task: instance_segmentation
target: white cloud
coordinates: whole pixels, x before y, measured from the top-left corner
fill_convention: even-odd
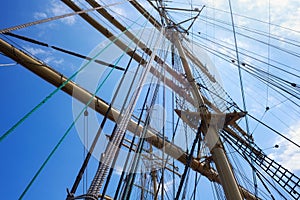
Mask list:
[[[34,15],[34,19],[38,20],[41,19],[47,18],[47,14],[44,12],[35,12]]]
[[[66,14],[73,12],[73,11],[60,1],[51,0],[50,3],[50,4],[46,10],[43,10],[46,12],[34,12],[33,15],[34,19],[37,20],[44,19],[49,17],[58,16]],[[76,19],[75,16],[70,16],[59,20],[63,23],[68,25],[72,25],[76,23]],[[53,23],[49,23],[50,28],[52,25],[53,27]]]
[[[50,56],[48,57],[43,61],[48,64],[54,60],[54,57]]]
[[[71,11],[68,7],[60,2],[54,1],[52,1],[51,4],[51,6],[49,10],[47,11],[51,14],[55,16],[57,16],[65,14],[72,12]],[[68,25],[72,25],[76,23],[76,20],[75,16],[69,16],[71,17],[67,17],[63,19],[61,19],[62,22]]]
[[[289,170],[296,171],[300,170],[300,149],[286,140],[282,138],[277,138],[276,142],[274,143],[279,145],[279,149],[274,153],[270,154],[269,156],[277,161],[285,167],[289,169]],[[298,144],[300,144],[300,125],[296,125],[298,126],[292,126],[286,136],[293,141]]]
[[[276,1],[271,1],[271,23],[279,25],[286,28],[295,30],[300,31],[300,24],[299,20],[300,16],[300,1],[294,0],[290,0],[282,1],[274,0]],[[290,36],[294,33],[290,31],[289,30],[276,27],[272,27],[272,31],[274,34],[274,32],[281,35],[286,35]],[[287,14],[282,14],[284,13],[289,13]]]
[[[53,56],[49,56],[45,58],[44,61],[45,63],[49,64],[52,63],[50,64],[61,65],[64,61],[64,59],[62,58],[58,59]]]
[[[300,23],[298,19],[300,18],[300,1],[296,0],[284,0],[286,1],[278,0],[272,0],[270,3],[270,11],[271,23],[295,30],[300,30]],[[239,7],[238,14],[240,9],[247,12],[242,14],[245,15],[268,22],[269,18],[269,6],[267,1],[251,1],[251,3],[243,4],[242,2],[246,0],[240,0]],[[277,32],[281,34],[285,33],[286,34],[290,34],[289,31],[285,30],[281,28],[272,27],[272,33]],[[252,7],[248,7],[249,4]],[[265,28],[267,25],[265,23]]]
[[[53,62],[54,63],[58,65],[62,64],[64,61],[64,59],[62,58],[58,59],[54,59]]]
[[[245,16],[257,19],[267,23],[262,23],[251,20],[238,16],[234,16],[234,18],[236,25],[241,25],[249,27],[253,27],[254,22],[255,23],[255,27],[260,26],[259,29],[268,30],[269,12],[269,6],[268,1],[263,1],[255,0],[257,1],[247,0],[239,0],[232,2],[232,8],[234,13]],[[300,20],[299,22],[300,14],[300,0],[271,0],[270,3],[270,10],[271,24],[274,24],[295,30],[300,31]],[[227,0],[213,1],[213,3],[211,0],[206,2],[206,6],[228,11],[229,11],[229,5]],[[292,35],[291,31],[280,28],[276,26],[272,26],[270,32],[283,35]],[[221,17],[224,17],[224,13],[220,12],[216,12],[212,10],[208,9],[208,11],[213,13],[216,18],[225,20]]]
[[[45,55],[49,53],[44,50],[40,48],[26,47],[25,46],[26,51],[27,51],[31,54],[35,56],[38,55],[43,55],[41,54]]]
[[[113,10],[115,12],[122,16],[127,17],[127,15],[124,9],[119,7],[114,7]]]
[[[172,179],[170,180],[164,184],[165,190],[167,192],[172,190],[173,186],[173,180]]]

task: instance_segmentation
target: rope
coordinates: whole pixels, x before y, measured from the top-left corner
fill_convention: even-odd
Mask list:
[[[85,159],[85,157],[86,157],[88,153],[87,149],[89,145],[88,142],[88,126],[89,128],[88,119],[88,114],[89,116],[88,110],[86,110],[84,111],[83,128],[84,135],[83,138],[84,142],[82,143],[84,143],[83,148],[83,159]],[[88,185],[87,187],[88,181],[88,169],[86,168],[84,172],[82,173],[84,173],[83,178],[83,185],[82,183],[83,189],[83,193],[85,193],[87,189]]]
[[[95,93],[88,103],[85,107],[76,118],[75,120],[67,130],[63,136],[59,141],[58,143],[51,152],[45,161],[34,176],[21,195],[19,199],[22,199],[37,177],[48,162],[57,149],[68,134],[79,118],[82,113],[88,106],[92,101],[95,96],[95,95],[99,90],[110,75],[114,69],[115,68],[112,68],[109,73],[97,89]],[[20,120],[10,129],[3,135],[1,136],[0,141],[1,141],[7,136],[19,125],[35,111],[43,104],[48,100],[59,90],[63,87],[73,78],[81,71],[91,62],[98,56],[114,42],[118,37],[117,38],[100,51],[94,58],[82,67],[68,79],[59,87],[56,89],[51,93],[35,107],[29,112]]]
[[[115,165],[119,155],[120,149],[122,145],[122,141],[124,140],[125,136],[125,131],[120,143],[113,159],[113,161],[110,167],[109,173],[108,173],[104,187],[102,191],[102,195],[100,200],[103,200],[111,178],[114,168]],[[122,113],[126,106],[126,103],[129,97],[130,92],[135,80],[137,79],[133,78],[129,88],[128,91],[129,91],[126,96],[124,100],[124,103],[121,109],[120,113]],[[139,35],[141,36],[138,38],[137,37],[138,41],[136,44],[137,45],[134,51],[135,52],[141,41],[141,38],[143,34],[147,24],[147,20],[143,25],[143,29],[141,33],[141,34],[139,32],[135,35]],[[118,123],[116,123],[113,130],[113,135],[112,133],[111,138],[113,138],[115,134],[115,132],[118,126]],[[134,55],[133,53],[132,55],[127,66],[127,70],[128,69],[130,65]],[[135,78],[137,74],[138,76],[138,70],[141,66],[139,62],[139,66],[134,76]],[[119,84],[119,86],[120,88],[123,82],[123,78]],[[141,115],[139,119],[138,126],[140,123],[141,119],[142,115]],[[148,96],[148,95],[146,95],[145,104]],[[102,165],[106,163],[101,163],[99,164]],[[131,149],[130,147],[129,151],[129,153]]]
[[[123,181],[123,178],[125,174],[125,170],[127,167],[128,163],[130,159],[131,154],[130,154],[133,149],[133,147],[136,137],[137,137],[136,134],[134,134],[134,136],[132,140],[127,154],[123,168],[122,173],[120,177],[116,192],[115,191],[114,199],[117,199],[119,192],[121,188],[121,185]],[[151,85],[149,85],[146,95],[145,99],[144,100],[142,108],[137,124],[136,128],[134,132],[134,133],[136,133],[140,124],[141,124],[143,115],[145,110],[146,110],[146,104],[149,96],[150,90]]]
[[[92,62],[101,54],[111,45],[117,40],[125,33],[123,32],[122,32],[113,40],[98,53],[90,60],[85,64],[77,71],[72,75],[64,82],[47,96],[38,104],[31,110],[27,113],[16,123],[7,131],[0,137],[0,142],[1,142],[10,134],[21,124],[31,115],[39,108],[44,104],[55,94],[60,90],[67,84],[75,77]],[[133,26],[134,24],[134,23],[129,26],[127,30]],[[112,69],[114,69],[113,67]]]
[[[209,47],[199,43],[198,46],[199,46],[203,47],[206,51],[224,60],[227,62],[235,62],[235,60],[230,57],[226,54],[221,52],[222,51],[217,51]],[[299,105],[294,101],[290,98],[285,95],[276,89],[277,88],[299,99],[299,97],[295,96],[296,95],[288,91],[284,88],[277,84],[277,86],[274,82],[272,85],[269,85],[270,88],[277,92],[284,97],[288,99],[287,100],[299,107],[300,105]],[[256,78],[260,81],[265,84],[267,80],[263,79],[265,78],[259,75],[260,74],[256,74],[253,72],[249,71],[249,69],[245,68],[240,68],[242,69]],[[237,66],[236,63],[235,65]],[[246,64],[245,65],[246,67]]]
[[[196,174],[195,179],[195,183],[192,195],[191,194],[190,200],[192,200],[193,197],[193,200],[197,199],[196,198],[197,191],[197,187],[199,183],[202,176],[201,177],[201,173],[198,179],[197,177],[198,173],[196,172],[195,171]]]
[[[189,154],[188,155],[187,162],[185,166],[184,171],[181,177],[180,183],[176,194],[175,200],[178,200],[180,196],[181,191],[187,175],[188,171],[189,167],[190,169],[190,164],[192,159],[195,148],[197,143],[200,139],[201,134],[201,130],[200,126],[199,126],[195,137],[193,142],[192,147]]]
[[[106,5],[107,6],[102,6],[85,10],[77,11],[78,12],[73,12],[57,16],[51,17],[44,19],[31,22],[15,26],[7,28],[0,30],[0,34],[9,32],[20,29],[35,25],[44,23],[56,20],[61,19],[68,17],[85,13],[100,9],[109,7],[114,6],[124,3],[128,1],[122,1],[124,2],[120,2]],[[132,0],[128,0],[130,1]]]
[[[172,170],[173,174],[172,172],[173,177],[172,177],[174,189],[173,187],[173,197],[174,195],[173,199],[175,199],[175,172],[174,174],[175,168],[175,164],[173,160],[173,168]],[[175,126],[173,130],[171,131],[173,132],[172,139],[172,143],[174,143],[175,134],[176,134],[180,118],[177,118],[177,121]],[[161,186],[164,181],[163,178],[164,180],[163,176],[161,176],[157,190],[157,192],[155,194],[154,198],[155,200],[158,196],[158,191],[159,191]],[[165,171],[166,167],[168,163],[167,162],[169,159],[170,155],[168,154],[165,160],[166,160],[166,161],[162,163],[163,169],[162,167],[162,172]],[[162,188],[164,188],[163,185]],[[173,124],[175,124],[174,122]]]
[[[162,29],[162,30],[159,37],[156,42],[155,47],[150,59],[141,75],[141,77],[137,85],[138,86],[131,98],[127,108],[124,112],[121,119],[118,123],[118,126],[111,141],[108,145],[106,152],[105,150],[105,155],[101,161],[103,163],[98,170],[94,179],[88,192],[90,194],[96,195],[100,190],[102,186],[103,182],[107,175],[108,168],[110,167],[113,160],[113,157],[118,149],[114,147],[119,145],[120,143],[125,131],[128,124],[134,108],[137,102],[139,96],[141,92],[142,88],[143,85],[146,80],[147,75],[150,70],[153,61],[156,54],[155,52],[156,48],[161,40],[162,38],[164,29]]]
[[[268,37],[269,35],[268,40],[268,60],[267,58],[268,64],[267,72],[269,75],[270,58],[270,41],[271,25],[270,27],[271,20],[270,5],[270,0],[268,2],[268,18],[269,22],[268,27]],[[267,83],[266,92],[266,108],[268,107],[269,99],[269,86]],[[268,75],[268,80],[269,78],[269,77]]]
[[[293,144],[297,147],[300,148],[300,145],[296,143],[290,139],[286,136],[282,134],[276,130],[265,123],[256,118],[248,113],[247,114],[247,115],[264,126],[269,129],[275,133],[288,141]]]
[[[72,129],[79,118],[84,112],[93,100],[93,99],[101,88],[108,78],[112,73],[114,69],[113,67],[101,83],[97,88],[95,92],[88,102],[77,116],[54,148],[41,166],[37,172],[31,180],[19,198],[21,200],[30,188],[33,183],[53,155],[63,141]],[[59,87],[55,90],[49,95],[48,96],[55,94],[54,92],[56,92],[64,86],[81,71],[93,61],[105,50],[119,38],[125,32],[123,32],[120,34],[106,46],[98,53],[88,62],[84,65],[68,79]],[[114,66],[118,64],[125,53],[123,55],[119,57]],[[135,24],[135,23],[131,24],[126,30],[127,30]],[[23,117],[20,121],[23,122],[28,116],[23,120],[22,121]],[[41,104],[38,104],[39,108],[40,107],[39,105]],[[31,112],[31,111],[29,113],[33,114]]]
[[[275,133],[282,137],[293,144],[299,148],[300,148],[300,145],[296,143],[290,139],[288,138],[284,135],[278,131],[268,125],[260,120],[251,115],[252,114],[247,113],[248,116],[264,126]],[[234,104],[235,108],[236,108],[241,111],[244,111],[235,105],[237,104]],[[202,87],[202,88],[207,90],[211,92],[214,92],[212,91],[211,91],[207,88],[206,87]],[[232,102],[230,102],[225,99],[222,100],[227,101],[227,103],[232,104]],[[220,98],[222,98],[221,96]]]
[[[299,41],[286,37],[282,37],[278,35],[272,34],[265,31],[264,31],[250,27],[245,26],[241,25],[235,25],[236,28],[242,29],[249,32],[253,33],[257,35],[263,36],[267,38],[269,38],[269,37],[273,39],[284,43],[289,44],[296,47],[300,47]],[[232,24],[227,22],[223,20],[217,19],[211,17],[205,16],[205,20],[203,19],[199,19],[206,22],[204,23],[213,23],[211,22],[207,22],[207,20],[217,22],[224,25],[229,26],[230,26],[231,28]],[[228,28],[226,28],[222,26],[218,26],[226,30]]]
[[[236,16],[248,19],[262,23],[267,24],[269,24],[269,22],[264,21],[259,19],[247,16],[236,13],[233,13],[233,15],[237,15]],[[278,27],[284,29],[297,33],[300,33],[300,31],[290,28],[282,26],[278,24],[270,23],[271,24],[270,25]],[[230,13],[227,11],[223,10],[207,6],[207,8],[215,10],[219,12]]]
[[[125,174],[125,170],[127,167],[130,159],[131,154],[130,154],[133,149],[133,147],[135,140],[137,136],[136,134],[138,130],[139,125],[142,123],[143,112],[146,110],[146,104],[149,96],[151,85],[152,84],[150,84],[147,91],[142,108],[142,110],[138,119],[136,129],[135,127],[134,133],[135,133],[131,143],[130,146],[129,150],[126,157],[121,176],[120,177],[116,192],[115,191],[114,199],[117,199],[120,192],[122,181],[123,183],[123,178]],[[138,75],[140,67],[142,63],[140,62],[136,71],[132,79],[132,81],[129,87],[129,92],[133,86],[134,82],[136,79],[135,77]],[[125,102],[122,107],[122,113],[129,97],[129,93],[127,93],[127,94],[124,101]],[[150,37],[149,36],[147,43],[152,42],[153,36],[150,41]],[[144,53],[146,52],[143,52],[142,57],[144,57]]]
[[[246,38],[248,38],[254,41],[261,43],[265,45],[270,45],[270,47],[274,48],[287,53],[294,56],[298,58],[300,57],[300,54],[298,52],[287,49],[277,45],[271,44],[267,44],[269,43],[265,41],[260,39],[257,39],[257,37],[253,37],[248,34],[246,34],[239,32],[237,32],[235,33]],[[227,31],[232,32],[232,30],[223,26],[219,25],[218,24],[207,21],[201,18],[198,19],[204,22],[208,25],[217,27]]]
[[[73,195],[76,191],[80,181],[82,177],[82,175],[81,175],[85,170],[92,154],[102,131],[108,117],[108,115],[112,107],[112,105],[115,100],[117,95],[120,88],[120,86],[123,81],[129,67],[129,64],[128,64],[124,72],[121,80],[116,92],[115,93],[111,102],[106,112],[95,137],[91,146],[86,156],[84,161],[78,174],[71,190],[70,195]],[[135,49],[133,54],[134,55],[136,50]],[[133,58],[133,57],[134,56],[130,57]]]
[[[237,43],[237,41],[234,22],[232,11],[231,0],[228,0],[230,9],[232,25],[233,32],[234,38],[235,47],[237,60],[238,69],[240,85],[241,89],[243,107],[244,111],[248,110],[246,108],[245,96],[243,84],[241,69],[239,55]],[[246,122],[246,127],[248,135],[249,133],[249,127],[247,118],[245,118]]]
[[[58,47],[50,45],[46,43],[39,41],[38,41],[34,39],[19,35],[11,33],[4,33],[5,35],[9,35],[9,36],[17,38],[22,40],[25,41],[42,46],[48,47],[61,52],[77,57],[82,58],[88,60],[92,60],[92,58],[75,52]],[[114,67],[114,65],[108,63],[97,59],[95,59],[94,62],[100,64],[100,65],[104,65],[109,67],[124,71],[125,69],[121,67],[117,66]]]
[[[130,146],[129,150],[127,154],[126,161],[123,167],[122,173],[120,177],[116,192],[115,191],[114,199],[117,199],[118,196],[120,191],[122,182],[123,182],[123,178],[125,174],[125,170],[127,167],[128,163],[130,159],[129,159],[131,155],[130,154],[132,150],[134,143],[135,140],[137,136],[136,134],[138,130],[138,128],[141,122],[143,115],[143,111],[146,110],[145,108],[150,90],[151,84],[150,84],[147,91],[142,108],[143,108],[138,119],[137,125],[134,132],[135,133]],[[134,77],[133,77],[128,91],[130,91],[134,83],[135,77],[138,75],[140,67],[142,64],[142,62],[140,62],[137,69],[134,74]],[[129,97],[129,94],[131,93],[127,93],[127,94],[124,101],[125,103],[123,104],[121,113],[123,112],[124,108]],[[153,37],[148,37],[148,39],[147,44],[151,43],[153,39]],[[144,57],[144,53],[146,52],[143,52],[142,57]]]
[[[122,141],[119,146],[118,147],[118,151],[117,151],[113,161],[108,175],[102,192],[102,196],[101,196],[100,200],[103,200],[106,194],[106,191],[110,182],[111,177],[114,170],[114,167],[118,158],[120,150],[121,146],[122,148]],[[115,99],[118,94],[121,87],[125,78],[126,73],[125,72],[118,86],[117,90],[114,95],[111,105],[114,104]],[[133,57],[135,53],[136,49],[135,48],[134,52],[131,57],[127,65],[127,70],[130,67]],[[113,132],[114,132],[117,127],[117,122],[114,127]],[[126,100],[123,100],[126,102],[129,95],[127,95],[126,98]],[[138,126],[141,120],[141,116],[138,123]],[[125,135],[125,134],[124,135],[122,140],[123,142]],[[123,107],[125,104],[124,102]],[[132,148],[128,149],[131,150],[131,149]],[[145,101],[146,103],[146,98]],[[130,92],[130,89],[129,90]]]
[[[5,67],[14,66],[18,64],[19,63],[8,63],[6,64],[0,64],[0,67]]]
[[[243,158],[244,158],[245,161],[248,162],[248,163],[252,169],[256,171],[259,178],[260,179],[259,175],[260,176],[262,176],[265,180],[266,181],[272,186],[281,197],[287,200],[287,198],[282,194],[280,190],[277,189],[274,183],[273,184],[254,166],[254,163],[249,160],[248,156],[246,156],[243,152],[239,151],[242,150],[235,146],[232,140],[223,132],[221,132],[223,137],[222,138]],[[271,179],[273,182],[274,177],[271,176],[272,179]],[[283,189],[285,189],[284,186]]]
[[[22,199],[23,197],[26,193],[36,178],[47,163],[57,149],[68,134],[75,124],[79,118],[82,114],[87,108],[92,101],[96,94],[101,88],[105,82],[111,74],[114,69],[113,67],[109,72],[108,74],[102,82],[97,88],[95,92],[88,102],[75,119],[67,130],[63,136],[59,141],[58,143],[54,148],[40,168],[28,185],[24,191],[19,199]],[[120,57],[115,65],[121,60],[121,57]],[[95,56],[96,57],[97,57],[99,53]],[[100,52],[102,52],[101,50]]]
[[[70,126],[69,126],[67,130],[63,135],[59,141],[51,152],[41,166],[24,190],[18,200],[23,199],[24,196],[30,188],[40,173],[56,151],[66,137],[70,132],[80,117],[82,115],[93,100],[93,99],[96,95],[96,94],[101,88],[111,74],[114,69],[112,68],[108,74],[98,87],[93,95],[88,102],[77,116]]]
[[[150,118],[152,114],[153,110],[153,106],[157,98],[158,91],[160,84],[160,79],[158,79],[156,85],[149,108],[149,110],[147,110],[147,114],[142,133],[139,141],[135,151],[135,155],[133,159],[132,158],[132,163],[130,169],[130,173],[128,176],[124,190],[122,198],[123,199],[129,200],[131,195],[132,187],[133,187],[136,174],[138,165],[140,161],[141,153],[143,149],[145,138],[146,130],[147,132],[150,122]]]
[[[300,76],[297,74],[289,71],[285,69],[283,69],[272,64],[255,57],[248,54],[250,53],[261,58],[268,59],[268,57],[265,57],[254,52],[242,48],[238,48],[243,50],[244,51],[239,51],[239,54],[243,55],[245,57],[250,58],[263,64],[267,65],[268,67],[272,67],[288,74],[292,76],[294,76],[300,78]],[[232,48],[234,47],[230,47],[231,44],[228,44],[230,43],[215,39],[209,39],[206,37],[211,37],[205,34],[200,34],[202,35],[206,36],[204,37],[199,35],[195,35],[199,38],[202,39],[219,46],[223,48],[232,51],[236,51]],[[271,61],[284,66],[285,68],[289,68],[298,72],[300,72],[300,71],[296,69],[282,63],[275,61],[277,60],[270,59],[270,61]],[[196,41],[195,43],[197,43]]]
[[[123,193],[121,198],[124,199],[130,199],[132,188],[135,179],[138,163],[139,165],[141,153],[143,149],[143,145],[145,140],[145,135],[149,125],[150,121],[150,116],[152,115],[153,107],[154,104],[157,98],[158,91],[160,84],[161,79],[158,76],[155,89],[154,89],[151,102],[149,106],[149,110],[147,110],[146,121],[145,119],[143,130],[141,134],[140,139],[137,146],[135,150],[135,155],[132,161],[130,169],[130,173],[127,178]],[[154,46],[154,50],[157,51],[157,45],[159,44],[159,40],[161,40],[162,32],[163,34],[163,29],[161,29],[161,33],[160,37],[156,42]],[[157,54],[156,53],[152,53],[150,60],[151,63],[153,60],[153,56]],[[160,74],[162,74],[163,67],[162,66]],[[152,85],[153,80],[153,76],[151,82]]]

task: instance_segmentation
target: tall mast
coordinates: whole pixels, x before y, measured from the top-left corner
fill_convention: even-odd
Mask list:
[[[213,135],[217,140],[214,145],[209,147],[212,155],[212,158],[216,165],[217,170],[219,173],[221,184],[224,190],[226,198],[230,200],[232,199],[237,200],[241,200],[243,199],[233,172],[226,155],[221,141],[219,140],[218,127],[208,127],[213,125],[208,125],[211,123],[208,117],[210,113],[206,107],[204,100],[196,83],[188,63],[185,52],[182,46],[181,41],[179,30],[176,25],[173,27],[170,20],[168,19],[163,5],[163,1],[159,1],[160,5],[160,15],[162,19],[161,21],[163,26],[165,20],[166,25],[173,28],[172,35],[172,42],[178,50],[185,73],[187,80],[190,84],[192,88],[192,92],[194,99],[197,103],[196,102],[197,109],[201,118],[202,135],[206,136],[209,134]],[[210,141],[207,142],[210,143]]]
[[[213,160],[215,163],[220,177],[221,183],[225,193],[227,199],[242,200],[242,196],[239,189],[238,185],[228,161],[228,160],[223,148],[222,142],[218,139],[214,145],[210,147],[210,151],[212,155]],[[195,82],[183,49],[179,36],[179,34],[175,31],[175,40],[173,41],[178,51],[181,58],[182,63],[187,79],[191,85],[194,98],[197,100],[198,105],[198,111],[201,117],[203,123],[203,127],[205,127],[202,131],[203,135],[207,136],[207,134],[212,134],[218,137],[219,139],[217,127],[209,128],[212,132],[208,132],[208,128],[210,121],[208,117],[209,112],[206,107],[203,99],[198,87]]]

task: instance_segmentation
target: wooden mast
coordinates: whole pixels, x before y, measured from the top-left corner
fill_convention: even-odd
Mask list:
[[[212,155],[213,160],[215,163],[220,176],[221,184],[224,190],[226,198],[230,200],[242,200],[242,196],[228,160],[223,148],[222,142],[218,139],[214,145],[210,147],[210,151]],[[174,43],[178,51],[181,58],[183,67],[185,71],[187,79],[191,85],[193,90],[193,94],[198,103],[198,110],[202,120],[204,129],[203,127],[202,133],[206,136],[208,134],[215,134],[218,138],[218,131],[217,128],[209,128],[211,132],[208,131],[208,127],[211,122],[207,117],[208,112],[201,94],[192,74],[185,54],[181,44],[179,36],[177,32],[174,32],[175,36]]]
[[[207,117],[210,114],[206,106],[202,95],[200,92],[199,87],[196,83],[192,73],[190,69],[184,48],[182,47],[180,35],[175,26],[173,29],[170,29],[172,36],[170,39],[177,49],[185,72],[186,79],[190,83],[192,90],[193,97],[196,101],[196,108],[200,115],[202,120],[201,121],[200,129],[204,136],[213,137],[215,141],[207,141],[208,146],[212,155],[213,161],[215,162],[217,170],[219,173],[221,184],[224,190],[226,198],[230,200],[241,200],[243,199],[236,180],[224,150],[222,143],[219,138],[218,129],[224,127],[218,127],[211,123],[211,119]],[[162,10],[160,13],[162,19],[165,19],[166,23],[170,26],[171,24],[169,20],[166,16],[165,12],[163,8],[162,1],[161,4]]]

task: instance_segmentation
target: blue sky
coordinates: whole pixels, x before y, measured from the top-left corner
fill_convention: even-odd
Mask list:
[[[0,196],[6,199],[17,199],[57,142],[73,121],[72,98],[62,92],[58,92],[44,105],[35,112],[23,123],[18,127],[4,140],[0,144]],[[1,115],[0,132],[4,133],[25,114],[56,88],[19,65],[6,67],[0,67],[0,79],[2,95],[0,101],[2,106]],[[66,189],[71,187],[83,160],[83,146],[77,131],[74,127],[27,193],[24,199],[61,199],[66,197]],[[286,135],[296,142],[300,143],[299,109],[271,90],[267,98],[266,86],[247,74],[243,73],[247,104],[249,112]],[[61,20],[47,23],[15,31],[15,33],[33,38],[52,45],[68,49],[86,56],[100,43],[104,40],[103,36],[77,16]],[[53,0],[39,1],[35,0],[27,1],[16,0],[13,4],[9,1],[2,2],[0,17],[0,29],[6,28],[47,17],[55,16],[71,12],[62,2]],[[261,126],[256,127],[256,123],[250,120],[250,130],[254,130],[255,141],[271,156],[299,175],[300,168],[299,149],[293,146]],[[300,23],[296,16],[300,15],[300,6],[298,1],[288,0],[290,1],[273,1],[270,5],[272,23],[299,31],[295,32],[269,25],[272,33],[279,36],[283,39],[287,37],[300,42]],[[64,55],[49,48],[43,48],[15,39],[9,38],[30,53],[48,64],[58,71],[68,76],[75,72],[82,63],[80,59]],[[233,42],[232,34],[205,23],[205,17],[212,16],[221,19],[228,20],[228,15],[222,18],[223,13],[210,8],[216,7],[228,11],[228,1],[197,1],[192,6],[199,7],[204,4],[208,7],[203,13],[204,21],[197,20],[193,28],[195,34],[199,31],[208,35],[226,42]],[[234,100],[242,107],[237,68],[209,54],[221,78],[224,87]],[[268,21],[268,3],[259,1],[240,0],[233,4],[234,12],[261,20]],[[242,36],[238,36],[238,47],[249,49],[261,55],[268,56],[266,45],[258,44]],[[269,57],[299,69],[299,59],[271,48]],[[252,27],[268,32],[268,25],[241,17],[235,16],[236,25]],[[126,11],[130,6],[115,6],[114,11],[125,17],[135,19],[134,14]],[[108,101],[111,97],[109,85],[116,81],[112,79],[100,91],[100,96]],[[290,46],[285,43],[271,40],[270,42],[284,48],[299,52],[298,47]],[[0,54],[0,64],[14,63],[15,62]],[[230,55],[231,53],[212,44],[206,43],[211,47]],[[96,169],[97,161],[94,157],[88,169]],[[172,15],[174,19],[189,17],[185,14]],[[240,57],[245,62],[256,62],[244,56]],[[264,115],[266,104],[272,108]],[[269,148],[279,143],[280,149]],[[106,131],[110,131],[113,124],[109,124]],[[131,20],[125,19],[126,25],[130,24]],[[266,37],[254,36],[265,41]],[[114,72],[114,79],[120,72]],[[291,14],[282,16],[283,12]],[[149,5],[143,3],[146,7],[150,9]],[[211,189],[206,183],[205,188]],[[84,123],[81,117],[79,123]],[[89,131],[96,131],[95,127]],[[89,173],[89,180],[93,176]],[[299,79],[294,79],[298,84]],[[287,76],[283,78],[293,79]],[[213,198],[207,194],[207,198]]]

